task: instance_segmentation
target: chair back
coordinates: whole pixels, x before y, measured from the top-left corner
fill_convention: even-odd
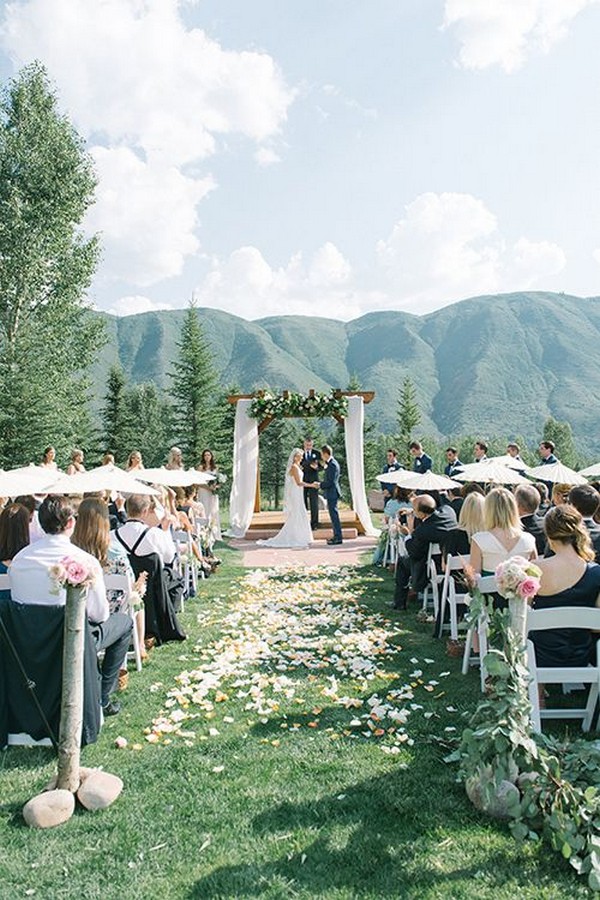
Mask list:
[[[0,591],[10,590],[10,575],[7,573],[2,573],[0,576]]]
[[[498,589],[495,575],[491,575],[487,576],[483,576],[479,579],[478,583],[478,587],[482,594],[487,594],[496,593]]]
[[[600,608],[568,606],[570,607],[558,607],[547,609],[529,609],[527,619],[527,631],[541,631],[551,629],[584,629],[596,631],[600,631]]]

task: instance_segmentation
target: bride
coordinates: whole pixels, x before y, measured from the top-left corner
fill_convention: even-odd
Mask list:
[[[285,522],[279,532],[272,538],[257,541],[257,544],[270,547],[299,549],[308,548],[312,540],[312,533],[307,513],[304,505],[303,488],[319,489],[319,481],[311,484],[303,482],[300,464],[303,455],[301,449],[295,448],[290,455],[286,468],[284,503]]]

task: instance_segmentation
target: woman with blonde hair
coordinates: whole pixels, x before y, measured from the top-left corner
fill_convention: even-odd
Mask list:
[[[544,518],[544,531],[553,556],[538,560],[537,564],[542,572],[539,591],[532,604],[535,609],[576,606],[581,607],[600,607],[600,566],[594,562],[595,556],[589,535],[581,515],[573,505],[562,504],[550,510]],[[538,666],[584,666],[593,661],[592,657],[597,636],[581,629],[554,629],[529,633],[536,649],[536,661]]]
[[[126,465],[126,471],[130,472],[132,471],[141,470],[144,468],[141,451],[135,450],[129,454]]]
[[[465,499],[460,511],[457,528],[449,532],[443,546],[444,556],[453,555],[469,556],[470,552],[470,543],[474,534],[484,530],[484,498],[482,494],[475,492],[469,494]]]
[[[498,565],[516,555],[531,559],[538,557],[534,536],[523,531],[516,502],[512,493],[505,488],[499,487],[491,490],[484,499],[484,530],[474,533],[471,538],[470,553],[471,565],[475,572],[485,575],[493,575]]]
[[[67,468],[66,473],[70,475],[86,471],[84,464],[84,452],[80,449],[76,448],[72,450],[71,457],[71,462]]]

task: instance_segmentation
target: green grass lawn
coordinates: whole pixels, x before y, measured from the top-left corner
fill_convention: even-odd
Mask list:
[[[477,672],[463,679],[459,660],[446,657],[444,643],[431,639],[431,627],[418,624],[414,615],[390,612],[391,576],[368,566],[337,576],[247,582],[235,552],[223,549],[224,566],[201,587],[200,597],[188,604],[183,618],[190,637],[186,643],[156,649],[143,673],[132,673],[121,714],[107,721],[97,744],[83,750],[82,764],[103,767],[124,779],[125,790],[115,805],[103,813],[78,812],[65,826],[49,831],[30,831],[21,818],[21,806],[42,787],[56,766],[49,750],[15,748],[0,754],[0,897],[5,898],[286,898],[526,898],[548,900],[589,896],[586,887],[550,848],[542,844],[516,845],[505,826],[479,815],[468,802],[454,770],[443,762],[446,741],[461,730],[464,711],[472,710],[479,697]],[[144,732],[160,719],[164,728],[153,737]],[[128,739],[125,750],[114,747],[117,735]],[[203,679],[207,671],[216,677],[212,686]],[[196,673],[178,680],[182,671]]]

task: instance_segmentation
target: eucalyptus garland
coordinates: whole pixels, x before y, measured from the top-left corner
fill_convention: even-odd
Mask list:
[[[473,714],[456,750],[445,761],[460,763],[459,780],[464,781],[470,799],[487,813],[510,819],[510,830],[516,839],[536,841],[543,837],[566,859],[579,875],[586,876],[589,887],[595,892],[600,892],[600,750],[598,743],[583,739],[560,742],[545,735],[532,734],[528,690],[529,673],[523,663],[523,649],[510,625],[508,612],[493,611],[490,602],[475,590],[472,613],[475,617],[486,604],[490,620],[490,638],[496,644],[485,657],[489,689]]]
[[[252,400],[249,410],[250,417],[262,420],[268,418],[274,419],[290,417],[305,418],[315,417],[324,418],[332,416],[346,417],[348,410],[348,399],[337,390],[330,393],[316,393],[306,396],[296,392],[290,392],[277,396],[265,392]]]

